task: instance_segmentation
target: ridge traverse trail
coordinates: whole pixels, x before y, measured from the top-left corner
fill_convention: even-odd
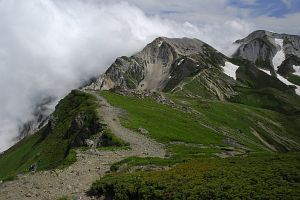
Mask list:
[[[100,151],[92,148],[86,151],[77,151],[77,160],[75,163],[64,169],[59,169],[37,172],[33,174],[18,175],[18,179],[0,184],[0,200],[10,200],[26,199],[30,200],[35,199],[47,200],[54,199],[65,196],[71,196],[84,199],[92,199],[86,195],[92,183],[109,171],[112,164],[131,156],[148,157],[165,157],[166,151],[163,145],[141,134],[137,133],[122,126],[120,122],[119,117],[122,112],[121,110],[110,105],[106,100],[106,99],[99,95],[98,91],[84,91],[96,97],[99,105],[98,110],[99,115],[107,125],[115,136],[129,143],[131,148],[130,150]]]

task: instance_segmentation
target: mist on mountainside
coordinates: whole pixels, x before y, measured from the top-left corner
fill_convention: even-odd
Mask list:
[[[224,30],[224,34],[236,31],[234,35],[228,34],[221,38],[212,39],[215,25],[205,30],[188,22],[179,24],[173,21],[161,18],[155,15],[147,15],[139,8],[126,2],[102,3],[91,1],[55,1],[47,0],[11,1],[5,0],[0,2],[0,25],[1,29],[0,48],[0,85],[2,89],[0,100],[1,104],[0,113],[0,152],[6,149],[14,143],[23,124],[33,119],[37,116],[35,112],[39,112],[37,105],[52,99],[39,111],[46,115],[52,112],[56,103],[72,89],[80,86],[91,78],[99,75],[113,62],[116,57],[123,55],[130,55],[138,51],[146,44],[158,36],[179,37],[195,37],[204,40],[214,41],[216,47],[227,52],[231,42],[243,35],[245,31],[238,29],[234,29],[234,23],[226,25],[229,30]]]

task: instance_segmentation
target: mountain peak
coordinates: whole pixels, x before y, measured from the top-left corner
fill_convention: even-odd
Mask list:
[[[168,46],[174,49],[174,51],[178,54],[187,56],[192,54],[202,52],[202,49],[203,45],[207,44],[200,40],[193,38],[189,38],[185,37],[181,38],[174,38],[162,37],[158,37],[145,47],[145,49],[151,47],[160,48],[163,44]]]
[[[150,43],[141,51],[130,57],[119,57],[100,78],[88,88],[108,90],[118,88],[125,89],[150,90],[156,90],[161,91],[168,87],[168,89],[172,89],[186,77],[197,73],[202,69],[225,65],[226,57],[212,47],[198,39],[185,38],[176,38],[158,37]]]
[[[265,38],[269,40],[269,41],[273,41],[275,38],[278,39],[298,40],[300,40],[300,36],[296,35],[287,34],[283,33],[282,34],[273,32],[272,31],[262,30],[258,30],[254,31],[244,38],[242,39],[237,40],[234,42],[238,44],[247,43],[255,39],[261,38],[259,39],[261,39]]]

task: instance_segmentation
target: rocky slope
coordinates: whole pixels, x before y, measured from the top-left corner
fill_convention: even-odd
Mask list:
[[[97,178],[105,175],[110,170],[110,166],[114,163],[122,160],[131,156],[148,157],[157,157],[164,158],[166,154],[166,151],[163,145],[141,134],[139,134],[122,126],[120,122],[119,118],[122,113],[120,110],[110,105],[104,98],[93,92],[87,92],[96,98],[97,103],[99,106],[97,110],[99,118],[103,118],[104,123],[112,130],[115,135],[125,141],[130,145],[130,149],[126,150],[119,149],[102,151],[97,149],[95,146],[85,151],[77,150],[77,161],[72,165],[66,168],[40,172],[29,174],[23,174],[18,176],[18,180],[4,183],[2,186],[0,182],[0,199],[12,200],[19,199],[57,199],[66,195],[67,194],[73,198],[71,199],[95,199],[86,195],[90,186]],[[76,127],[81,124],[79,119],[77,119]],[[76,129],[80,130],[80,126]],[[83,130],[81,134],[85,134]]]
[[[140,52],[130,57],[123,56],[119,58],[109,67],[107,71],[87,88],[94,89],[111,90],[109,89],[160,91],[182,94],[186,96],[191,96],[222,100],[227,100],[239,94],[241,90],[236,90],[236,87],[265,88],[271,87],[284,92],[300,94],[299,77],[300,66],[299,59],[300,37],[291,35],[273,33],[266,31],[255,31],[245,38],[235,42],[239,47],[233,56],[233,58],[229,58],[204,42],[196,39],[182,38],[171,38],[159,37],[149,44]],[[252,68],[258,68],[262,73]],[[249,85],[249,77],[252,81]],[[259,80],[263,77],[264,80]]]
[[[130,57],[119,57],[101,77],[80,91],[74,91],[61,100],[47,122],[42,124],[40,130],[34,134],[25,138],[0,156],[0,179],[4,180],[18,175],[18,180],[0,184],[0,199],[35,199],[39,198],[50,199],[56,198],[65,194],[85,197],[90,184],[99,176],[104,175],[112,164],[125,158],[132,157],[126,161],[146,162],[152,159],[156,162],[176,162],[205,155],[230,156],[245,154],[249,151],[258,152],[282,152],[299,150],[299,130],[300,101],[294,90],[298,93],[299,67],[299,36],[294,36],[263,31],[256,31],[245,38],[236,42],[240,47],[231,59],[207,44],[197,39],[159,37],[149,44],[140,52]],[[98,146],[106,142],[99,142],[108,130],[116,138],[131,146],[128,150],[121,149],[105,151]],[[121,95],[106,94],[107,99],[119,100],[117,106],[126,105],[123,111],[109,104],[98,90],[118,90]],[[29,175],[19,175],[27,171],[33,163],[40,170],[49,170]],[[135,157],[149,157],[146,161]],[[157,142],[163,141],[166,145]],[[81,150],[87,148],[87,152]]]
[[[237,99],[236,97],[243,96],[240,87],[244,87],[253,89],[274,88],[280,91],[280,96],[271,94],[272,98],[278,98],[286,104],[291,104],[290,101],[286,101],[286,93],[290,96],[294,91],[300,96],[300,36],[273,33],[266,31],[255,31],[245,38],[234,42],[240,46],[231,59],[227,57],[209,45],[197,39],[183,38],[173,38],[159,37],[146,46],[143,50],[130,57],[123,56],[119,58],[108,68],[106,72],[86,88],[107,90],[111,89],[159,91],[175,93],[180,95],[219,100],[226,100]],[[46,106],[53,102],[53,99],[47,99],[39,105],[38,105],[34,114],[35,119],[23,125],[20,129],[20,136],[18,140],[38,130],[40,122],[45,122],[49,113]]]
[[[298,113],[300,109],[299,97],[300,93],[300,65],[299,60],[300,36],[273,33],[266,31],[255,31],[245,38],[234,42],[240,46],[230,59],[226,56],[207,44],[197,39],[181,38],[171,38],[159,37],[149,44],[140,52],[130,57],[120,57],[111,65],[105,73],[90,85],[86,88],[92,89],[111,90],[126,90],[155,91],[171,93],[188,97],[194,97],[204,99],[230,101],[273,110],[287,114],[291,114]]]
[[[254,63],[259,67],[271,70],[274,68],[272,67],[279,67],[282,63],[277,63],[281,60],[273,60],[276,54],[277,53],[282,50],[284,51],[284,55],[280,55],[282,60],[290,59],[294,58],[296,63],[296,64],[300,64],[295,60],[300,57],[300,36],[283,34],[274,33],[269,31],[259,30],[260,31],[255,31],[243,39],[235,41],[236,44],[240,45],[238,49],[233,56],[236,57],[246,59]],[[276,64],[281,64],[278,66]]]
[[[300,59],[300,36],[284,34],[280,34],[267,31],[260,30],[252,33],[245,38],[234,42],[240,46],[234,54],[233,57],[240,59],[245,59],[251,62],[257,66],[261,70],[268,74],[276,77],[285,84],[294,86],[296,93],[300,95],[299,79]]]
[[[149,44],[140,52],[130,57],[119,57],[104,74],[87,88],[107,90],[112,89],[121,89],[125,90],[132,89],[138,90],[165,91],[180,90],[185,79],[189,77],[201,77],[201,82],[206,91],[212,96],[219,99],[223,99],[234,94],[232,87],[238,83],[228,76],[234,76],[235,72],[222,77],[223,71],[230,65],[229,58],[219,52],[207,44],[197,39],[181,38],[171,38],[159,37]]]

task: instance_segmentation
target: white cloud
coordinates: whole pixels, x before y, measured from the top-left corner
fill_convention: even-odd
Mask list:
[[[72,1],[64,2],[45,0],[36,0],[20,1],[6,0],[0,2],[0,25],[1,29],[0,46],[0,81],[1,93],[0,100],[1,104],[0,111],[0,151],[11,145],[12,140],[18,133],[18,126],[33,118],[32,112],[35,105],[44,98],[51,96],[61,98],[70,90],[79,86],[83,81],[104,71],[117,56],[130,55],[141,48],[155,37],[161,35],[178,36],[173,24],[155,17],[146,17],[142,11],[125,3],[112,4],[108,3],[97,6],[79,1]]]
[[[242,22],[229,22],[223,26],[216,24],[211,26],[207,25],[200,27],[187,22],[176,22],[172,19],[163,19],[156,15],[146,16],[142,10],[125,2],[117,2],[69,1],[33,0],[24,1],[10,0],[2,0],[0,4],[0,25],[1,29],[0,46],[0,86],[2,90],[0,98],[1,105],[0,110],[0,151],[10,146],[14,137],[18,135],[18,126],[33,118],[33,109],[36,104],[49,96],[61,98],[73,88],[78,87],[83,81],[104,71],[113,61],[117,57],[123,55],[130,55],[141,49],[147,43],[159,36],[178,37],[185,36],[199,38],[213,44],[221,43],[217,46],[221,49],[233,37],[224,35],[229,33],[225,26],[230,27],[230,32],[235,30],[241,31]],[[217,42],[211,38],[219,35]]]
[[[281,0],[286,6],[287,8],[291,8],[292,6],[293,0]]]
[[[257,2],[257,0],[240,0],[240,2],[246,5],[255,5]]]
[[[200,39],[228,54],[234,49],[230,44],[237,39],[244,37],[256,28],[265,29],[282,32],[285,30],[300,33],[299,26],[294,25],[298,22],[299,14],[290,15],[278,20],[274,18],[262,16],[256,18],[250,16],[251,11],[247,9],[240,9],[229,5],[227,0],[189,0],[185,1],[173,0],[162,1],[158,0],[130,0],[129,3],[117,0],[29,0],[25,1],[11,0],[0,0],[0,25],[1,29],[0,46],[0,81],[1,93],[0,100],[1,104],[0,111],[0,151],[10,146],[14,137],[18,134],[18,126],[23,123],[33,118],[32,112],[35,105],[46,97],[51,96],[60,98],[67,94],[72,88],[76,88],[85,80],[102,72],[113,62],[116,57],[123,55],[130,55],[141,49],[147,43],[159,36],[178,37],[192,37]],[[244,0],[249,4],[254,4],[256,0]]]
[[[283,33],[300,35],[300,27],[299,25],[300,13],[296,13],[292,14],[289,14],[284,16],[280,18],[276,17],[262,16],[256,17],[258,18],[253,19],[253,23],[255,23],[255,28],[258,29],[264,29],[279,33]]]

